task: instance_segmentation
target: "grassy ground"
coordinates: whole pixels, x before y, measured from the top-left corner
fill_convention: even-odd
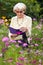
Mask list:
[[[31,45],[29,45],[29,48],[24,50],[23,51],[22,47],[18,46],[17,47],[18,43],[14,43],[14,42],[9,45],[9,46],[5,48],[5,44],[6,43],[2,42],[2,38],[6,36],[8,36],[8,29],[5,25],[4,27],[4,23],[3,25],[0,25],[0,65],[43,65],[43,24],[42,26],[37,24],[39,23],[34,21],[33,24],[32,32],[32,36]],[[5,49],[6,50],[2,51],[3,47]]]

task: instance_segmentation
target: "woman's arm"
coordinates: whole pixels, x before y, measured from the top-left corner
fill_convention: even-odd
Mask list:
[[[27,25],[27,34],[26,32],[27,37],[30,36],[31,37],[32,25],[32,19],[31,16],[29,20],[28,18]]]
[[[27,38],[29,44],[30,42],[30,40],[28,38],[31,38],[32,26],[32,18],[30,18],[29,20],[28,18],[27,25],[27,30],[26,34]]]

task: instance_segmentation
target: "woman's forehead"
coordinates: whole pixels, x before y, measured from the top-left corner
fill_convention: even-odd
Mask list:
[[[21,9],[17,8],[16,11],[23,11],[23,9]]]

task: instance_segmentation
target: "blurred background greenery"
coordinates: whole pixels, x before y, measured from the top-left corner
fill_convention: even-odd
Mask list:
[[[0,19],[2,16],[6,16],[8,18],[12,18],[10,17],[15,16],[15,13],[13,13],[13,7],[16,3],[21,2],[25,3],[27,6],[26,14],[32,17],[32,18],[36,18],[39,19],[43,17],[42,12],[43,14],[43,1],[41,0],[0,0]]]

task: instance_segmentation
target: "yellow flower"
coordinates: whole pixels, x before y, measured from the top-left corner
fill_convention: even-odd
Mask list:
[[[5,22],[5,26],[8,26],[10,24],[7,22]]]
[[[4,21],[7,22],[9,20],[5,19]]]
[[[7,16],[2,16],[2,19],[5,19],[6,17]]]

